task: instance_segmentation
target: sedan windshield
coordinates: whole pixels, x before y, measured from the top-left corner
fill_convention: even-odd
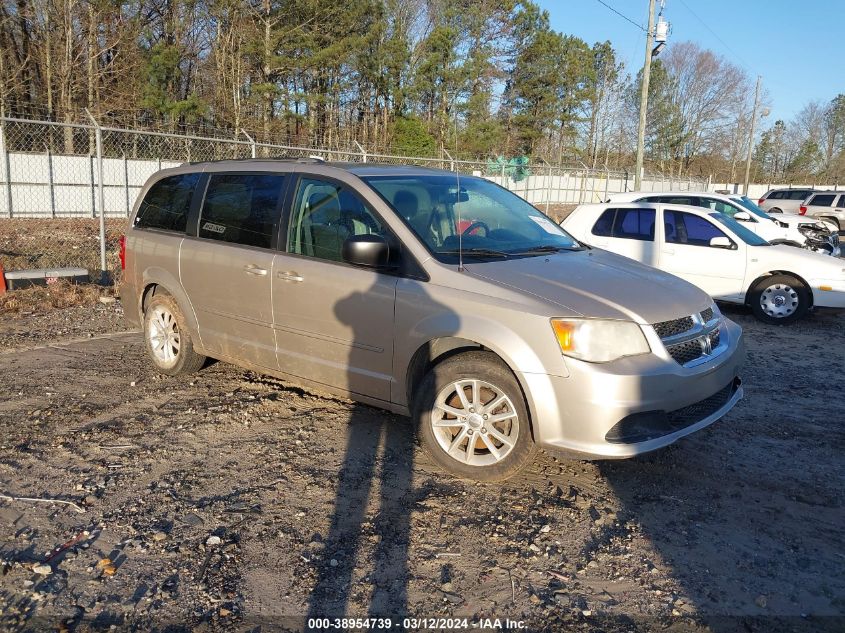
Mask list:
[[[521,198],[490,181],[478,177],[432,174],[433,175],[371,176],[363,178],[396,212],[426,245],[431,253],[442,261],[454,261],[461,250],[464,257],[479,259],[496,259],[504,257],[543,255],[560,251],[579,250],[583,247],[553,221]]]
[[[739,203],[753,214],[765,219],[774,220],[774,219],[753,201],[744,195],[733,199]]]
[[[732,218],[722,213],[714,213],[709,216],[715,219],[728,228],[740,239],[751,246],[768,246],[771,244],[748,229]]]

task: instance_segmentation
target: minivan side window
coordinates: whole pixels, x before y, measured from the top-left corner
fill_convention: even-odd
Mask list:
[[[301,177],[291,214],[288,236],[288,252],[334,261],[342,261],[342,245],[347,238],[354,235],[375,234],[387,236],[382,224],[354,193],[344,186],[332,182]]]
[[[667,243],[701,246],[709,247],[711,238],[718,237],[729,237],[706,219],[695,215],[677,211],[664,211],[665,238]]]
[[[788,199],[793,200],[803,201],[806,197],[812,193],[811,191],[801,190],[793,190],[788,194]]]
[[[277,230],[280,217],[280,201],[285,176],[278,174],[212,174],[209,180],[199,222],[198,237],[269,249],[272,245],[272,239]]]
[[[186,228],[187,217],[195,187],[200,177],[199,172],[166,177],[151,186],[140,205],[134,220],[134,227],[174,231],[184,233]]]
[[[817,194],[810,200],[809,200],[808,204],[814,206],[831,206],[836,195],[832,194]]]

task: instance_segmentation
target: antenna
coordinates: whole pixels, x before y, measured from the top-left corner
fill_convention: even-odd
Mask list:
[[[452,168],[455,172],[456,178],[457,188],[455,196],[455,204],[457,208],[457,215],[456,228],[458,233],[459,249],[459,258],[458,271],[463,273],[462,242],[462,237],[463,233],[461,225],[461,209],[457,206],[460,202],[460,182],[459,171],[452,157],[444,147],[443,150],[450,162]]]

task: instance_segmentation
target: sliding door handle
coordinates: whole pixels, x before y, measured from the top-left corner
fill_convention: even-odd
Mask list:
[[[259,276],[267,276],[268,270],[264,268],[259,267],[254,264],[250,264],[245,266],[244,265],[244,270],[247,274]]]
[[[298,273],[294,271],[278,272],[277,277],[285,281],[300,282],[304,281],[304,277],[303,277]]]

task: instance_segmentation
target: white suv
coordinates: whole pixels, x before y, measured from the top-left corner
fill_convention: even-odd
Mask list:
[[[774,217],[769,215],[748,198],[740,195],[728,195],[706,192],[670,192],[660,193],[638,192],[611,194],[608,202],[620,203],[625,202],[647,202],[671,204],[680,204],[700,207],[728,215],[754,233],[773,245],[785,245],[798,247],[830,255],[840,256],[838,227],[817,218],[805,217],[798,215],[782,213]]]

